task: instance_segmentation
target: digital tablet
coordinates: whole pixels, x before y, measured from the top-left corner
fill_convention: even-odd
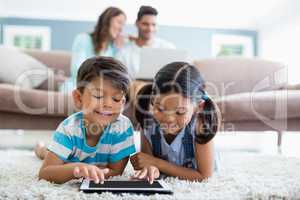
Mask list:
[[[91,193],[95,192],[100,193],[104,192],[121,193],[132,193],[153,194],[157,193],[164,194],[171,194],[173,193],[164,181],[160,180],[153,181],[153,185],[146,181],[142,181],[138,180],[130,181],[118,180],[120,181],[113,180],[109,180],[104,182],[104,184],[97,184],[93,181],[92,180],[84,179],[80,187],[80,190],[84,192]]]

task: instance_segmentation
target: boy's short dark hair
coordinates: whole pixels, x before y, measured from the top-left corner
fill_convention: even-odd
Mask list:
[[[93,57],[86,60],[82,63],[78,71],[77,76],[77,88],[80,92],[84,92],[83,91],[87,84],[88,84],[96,78],[102,78],[105,80],[110,80],[114,87],[121,90],[126,94],[127,94],[129,87],[130,81],[127,69],[121,62],[111,57],[97,56],[98,57]]]
[[[154,8],[150,6],[141,6],[138,12],[137,17],[137,21],[138,21],[145,15],[153,15],[157,16],[158,15],[158,11]]]

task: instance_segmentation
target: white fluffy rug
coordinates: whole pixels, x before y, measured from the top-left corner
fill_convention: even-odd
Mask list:
[[[38,181],[37,175],[41,162],[34,155],[32,151],[10,150],[1,150],[0,153],[1,160],[0,165],[0,199],[56,199],[98,199],[143,199],[141,200],[155,199],[240,199],[300,199],[300,159],[277,156],[270,156],[251,153],[223,153],[222,158],[222,168],[219,174],[215,175],[206,182],[196,183],[182,181],[172,178],[165,179],[166,181],[174,191],[174,195],[156,195],[148,196],[125,194],[121,196],[114,195],[110,193],[96,194],[86,194],[78,191],[79,185],[79,181],[71,181],[62,185],[51,184],[45,181]],[[131,166],[128,166],[124,175],[128,177],[132,172]]]

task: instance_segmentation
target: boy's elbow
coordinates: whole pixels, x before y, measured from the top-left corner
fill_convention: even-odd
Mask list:
[[[45,172],[41,170],[40,171],[38,175],[38,179],[40,180],[44,180],[50,182],[50,183],[61,184],[65,183],[67,181],[60,180],[56,180],[52,178],[49,176],[47,176],[46,172]]]
[[[39,180],[43,180],[42,179],[46,180],[45,176],[44,175],[42,168],[39,172],[38,177]]]
[[[41,168],[38,175],[38,179],[41,180],[45,180],[51,182],[53,182],[53,180],[51,180],[51,177],[47,176],[47,173],[44,168]]]
[[[43,168],[41,168],[38,175],[39,180],[43,180],[41,179],[48,181],[50,181],[46,179],[49,178],[45,175],[46,173],[45,174],[45,169]]]

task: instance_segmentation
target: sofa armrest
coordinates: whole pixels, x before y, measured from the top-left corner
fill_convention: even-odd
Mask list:
[[[284,87],[280,89],[287,90],[300,90],[300,83],[298,84],[291,84],[284,86],[286,87]]]

